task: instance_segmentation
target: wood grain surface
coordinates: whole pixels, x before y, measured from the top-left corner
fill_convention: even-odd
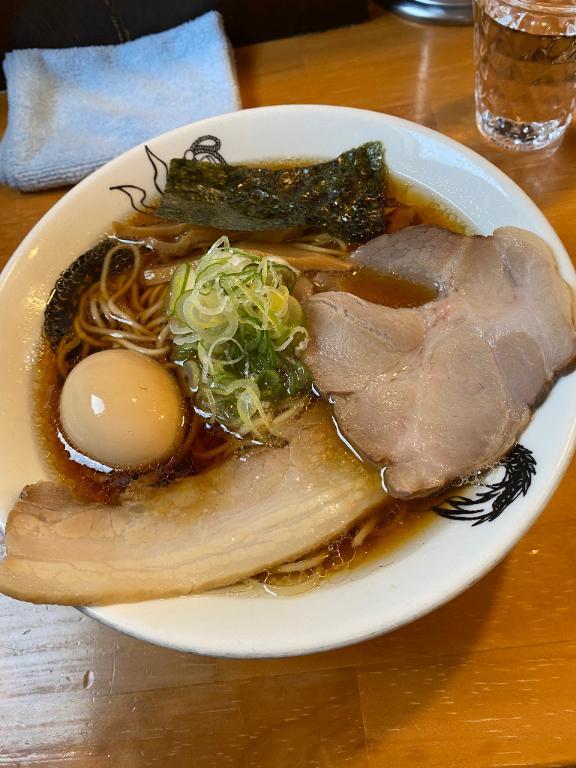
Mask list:
[[[33,606],[0,597],[0,765],[85,767],[120,766],[272,768],[328,767],[374,768],[402,766],[509,768],[513,766],[567,767],[576,765],[576,469],[571,467],[544,514],[503,563],[467,592],[425,618],[388,635],[345,649],[301,658],[257,661],[221,660],[164,650],[120,635],[68,608]],[[570,130],[561,148],[554,155],[505,155],[485,144],[475,130],[473,115],[472,30],[412,25],[384,12],[371,22],[357,27],[239,49],[236,56],[245,107],[285,103],[326,103],[356,106],[399,115],[440,130],[483,154],[517,181],[545,212],[574,259],[576,255],[576,131]],[[0,264],[4,263],[24,235],[66,190],[24,195],[0,187]],[[6,103],[2,100],[0,116],[5,121]]]

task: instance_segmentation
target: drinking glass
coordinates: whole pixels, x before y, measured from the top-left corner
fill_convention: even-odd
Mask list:
[[[476,119],[479,130],[487,138],[504,148],[517,151],[533,150],[558,145],[571,121],[576,102],[576,3],[558,0],[474,0],[476,83]]]

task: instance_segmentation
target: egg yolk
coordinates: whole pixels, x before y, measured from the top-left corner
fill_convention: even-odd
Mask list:
[[[140,353],[122,349],[111,349],[91,354],[72,369],[63,386],[60,402],[60,420],[66,439],[79,453],[113,468],[138,469],[160,463],[168,459],[182,439],[184,430],[185,412],[182,395],[173,377],[163,365]]]

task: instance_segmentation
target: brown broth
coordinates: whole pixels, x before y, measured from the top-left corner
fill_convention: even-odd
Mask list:
[[[389,194],[398,202],[401,221],[398,227],[394,221],[394,211],[390,213],[388,218],[392,218],[393,225],[387,231],[392,231],[403,228],[412,224],[422,224],[439,226],[460,234],[470,235],[474,233],[469,223],[457,212],[448,205],[433,198],[428,191],[418,185],[396,177],[390,173],[389,180]],[[408,211],[415,213],[409,221]]]
[[[346,274],[343,283],[343,289],[371,302],[391,307],[413,307],[421,305],[435,299],[436,291],[429,287],[417,284],[398,278],[383,275],[368,267],[361,267]]]
[[[35,390],[35,408],[39,436],[51,474],[68,485],[80,496],[89,500],[115,502],[124,488],[138,477],[138,473],[116,470],[106,473],[85,465],[72,458],[61,433],[59,422],[59,401],[63,382],[56,370],[53,353],[46,347],[40,356]],[[407,502],[390,499],[382,507],[378,524],[361,545],[353,547],[349,534],[331,544],[331,554],[325,563],[324,576],[373,562],[426,528],[437,516],[430,510],[432,499]],[[429,287],[416,285],[400,279],[384,276],[369,268],[361,267],[344,274],[325,273],[316,277],[316,290],[346,290],[366,300],[391,307],[411,307],[420,305],[434,298],[435,292]],[[389,232],[416,224],[434,224],[462,233],[469,233],[467,225],[452,211],[438,205],[423,191],[391,177],[390,192],[400,204],[388,213]],[[180,477],[196,474],[209,468],[220,460],[197,462],[190,457],[175,466],[166,465],[157,467],[147,473],[151,482],[165,484]],[[201,447],[207,451],[221,444],[223,438],[221,430],[203,424],[200,435]],[[275,583],[296,583],[301,576],[294,574],[279,581],[277,576],[268,574],[258,577],[272,588]],[[137,214],[129,220],[134,225],[150,224],[158,218],[147,214]]]
[[[314,280],[314,286],[317,292],[330,291],[336,290],[349,292],[367,301],[394,308],[419,306],[435,298],[437,292],[429,287],[412,283],[402,279],[382,274],[368,267],[358,267],[346,273],[319,273]]]
[[[376,526],[361,544],[354,546],[352,542],[356,529],[330,543],[328,556],[321,566],[287,574],[281,574],[274,572],[265,572],[257,575],[252,581],[264,586],[269,593],[282,595],[284,590],[292,593],[305,590],[315,586],[326,578],[331,578],[342,572],[369,567],[381,561],[383,557],[407,543],[417,535],[423,532],[438,519],[435,513],[430,509],[432,499],[407,501],[388,499],[377,511],[379,518]]]

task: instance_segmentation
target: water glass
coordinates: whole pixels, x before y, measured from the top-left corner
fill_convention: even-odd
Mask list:
[[[487,138],[504,148],[517,151],[533,150],[558,145],[571,121],[576,104],[576,3],[558,0],[474,0],[476,81],[476,119],[479,130]]]

